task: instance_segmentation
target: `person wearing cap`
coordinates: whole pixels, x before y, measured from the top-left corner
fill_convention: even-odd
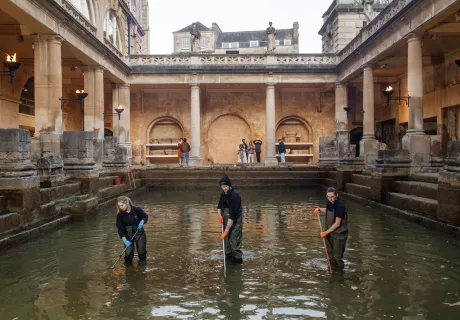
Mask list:
[[[338,199],[338,194],[336,189],[332,187],[327,189],[327,200],[325,209],[319,207],[314,210],[314,215],[317,216],[321,213],[325,213],[326,231],[320,233],[321,238],[325,238],[325,241],[331,265],[336,268],[340,269],[344,269],[343,255],[345,251],[348,234],[348,216],[343,202]]]
[[[242,215],[241,198],[237,191],[232,187],[231,182],[228,176],[224,176],[220,180],[219,184],[222,190],[217,208],[219,221],[224,227],[224,231],[221,236],[221,240],[224,240],[224,243],[226,258],[232,258],[236,263],[241,263],[243,254],[241,250],[242,242]]]

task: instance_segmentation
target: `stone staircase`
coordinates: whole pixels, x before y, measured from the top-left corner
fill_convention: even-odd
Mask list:
[[[419,173],[410,175],[408,181],[395,181],[392,186],[393,192],[388,192],[385,197],[385,203],[391,206],[404,210],[412,211],[421,214],[426,215],[432,218],[437,218],[437,209],[438,203],[437,199],[438,185],[437,183],[438,179],[438,173]]]
[[[345,192],[358,196],[362,198],[367,198],[367,200],[370,196],[370,189],[371,191],[370,183],[371,177],[367,175],[359,174],[352,174],[351,178],[351,182],[345,184]]]
[[[327,171],[321,171],[315,168],[305,168],[305,170],[291,170],[287,168],[279,168],[276,170],[262,170],[255,168],[251,169],[247,168],[243,169],[226,169],[211,168],[207,169],[194,170],[174,169],[149,169],[143,172],[146,182],[150,187],[167,186],[178,187],[182,186],[195,187],[216,187],[221,177],[226,174],[230,177],[232,184],[241,187],[269,186],[286,187],[307,187],[320,185],[322,181],[327,175]]]

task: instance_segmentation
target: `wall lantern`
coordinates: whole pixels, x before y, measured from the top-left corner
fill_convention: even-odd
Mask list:
[[[392,86],[387,86],[383,93],[387,98],[387,104],[389,107],[390,101],[391,100],[402,101],[406,102],[406,103],[409,108],[410,104],[410,98],[412,98],[408,95],[407,97],[402,97],[400,96],[396,97],[392,97],[394,90]]]
[[[84,90],[76,90],[75,93],[76,93],[77,99],[65,99],[61,97],[61,98],[58,99],[61,101],[61,110],[63,109],[64,101],[71,102],[79,102],[81,111],[84,112],[84,100],[88,95],[88,93],[85,93]]]
[[[455,61],[456,64],[459,68],[460,66],[460,59],[456,60]]]
[[[10,82],[13,86],[14,82],[15,72],[17,71],[22,64],[22,63],[16,61],[17,55],[16,57],[16,53],[10,56],[7,52],[6,55],[6,61],[3,62],[3,66],[9,71],[0,71],[0,75],[5,76],[9,76],[10,78]],[[4,52],[4,51],[0,49],[0,51]]]
[[[348,114],[352,109],[352,107],[345,107],[343,108],[347,113]]]
[[[118,107],[114,109],[117,112],[113,113],[103,113],[103,117],[108,116],[113,116],[117,115],[118,116],[118,128],[117,130],[118,136],[117,138],[119,139],[120,128],[119,127],[120,126],[121,114],[124,110],[123,106],[121,105],[118,106]]]

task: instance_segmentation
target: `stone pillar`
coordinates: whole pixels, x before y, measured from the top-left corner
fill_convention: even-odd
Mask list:
[[[58,99],[62,97],[62,60],[61,56],[62,40],[59,36],[51,36],[47,38],[48,48],[48,63],[49,85],[48,87],[49,91],[48,95],[49,99],[49,109],[48,116],[54,130],[54,133],[62,134],[62,118],[61,101]]]
[[[34,86],[35,94],[34,92],[35,106],[35,137],[39,137],[41,130],[48,128],[48,98],[49,92],[48,69],[48,47],[46,38],[40,35],[36,35],[33,40],[34,42]]]
[[[131,159],[132,157],[132,151],[130,139],[130,120],[131,116],[130,111],[130,84],[124,84],[119,86],[119,103],[124,109],[121,116],[119,123],[118,141],[120,145],[122,145],[127,148],[128,158]],[[118,116],[115,120],[118,121]]]
[[[375,134],[374,99],[374,81],[373,68],[366,64],[363,68],[364,75],[363,82],[363,109],[364,113],[363,120],[363,137],[360,143],[360,154],[364,157],[364,161],[365,165],[374,165],[377,154],[378,148],[378,142],[375,138]]]
[[[201,136],[200,129],[200,89],[198,83],[191,83],[191,135],[190,139],[191,151],[189,164],[195,166],[202,166],[202,161],[200,151],[201,146],[200,141]]]
[[[335,114],[336,128],[335,135],[337,146],[337,154],[339,159],[350,156],[350,150],[348,124],[348,117],[347,113],[344,108],[348,107],[348,97],[347,86],[341,83],[337,83],[335,89]]]
[[[30,162],[30,135],[28,130],[20,129],[0,129],[0,163],[0,200],[4,202],[7,211],[14,212],[1,216],[0,232],[8,231],[17,227],[26,225],[34,221],[40,208],[40,194],[39,189],[40,179],[37,174],[36,167]]]
[[[84,125],[85,131],[93,132],[94,146],[94,160],[96,161],[96,165],[100,168],[102,167],[104,132],[104,91],[103,68],[99,67],[86,67],[84,74],[84,90],[88,93],[88,97],[85,99],[84,116]]]
[[[266,83],[266,149],[265,160],[264,162],[266,166],[278,166],[278,161],[276,157],[275,148],[276,139],[275,134],[276,127],[275,110],[275,83]]]
[[[120,106],[119,93],[119,85],[117,84],[113,84],[112,87],[112,111],[110,112],[115,112],[115,109]],[[111,119],[110,120],[112,124],[113,136],[115,137],[119,137],[118,128],[118,118],[106,116],[105,120]]]
[[[421,170],[424,167],[430,167],[430,152],[431,140],[429,136],[425,134],[423,127],[423,82],[422,47],[421,38],[415,34],[410,34],[408,38],[408,94],[410,97],[410,102],[408,120],[408,133],[402,138],[403,149],[409,150],[412,160],[412,166],[415,171]]]
[[[105,168],[112,169],[124,169],[128,167],[129,160],[128,159],[127,148],[117,143],[117,137],[106,137],[104,144],[104,157],[103,164]]]

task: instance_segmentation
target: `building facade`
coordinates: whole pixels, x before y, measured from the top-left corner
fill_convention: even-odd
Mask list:
[[[199,46],[198,52],[204,53],[227,54],[263,54],[267,52],[267,46],[268,38],[266,30],[245,31],[231,32],[223,32],[217,24],[213,22],[211,28],[207,27],[200,22],[196,22],[173,33],[174,49],[173,54],[192,52],[192,42],[191,34],[195,25],[196,30],[200,33]],[[277,29],[275,37],[276,46],[275,53],[299,53],[299,24],[294,21],[292,29]]]

